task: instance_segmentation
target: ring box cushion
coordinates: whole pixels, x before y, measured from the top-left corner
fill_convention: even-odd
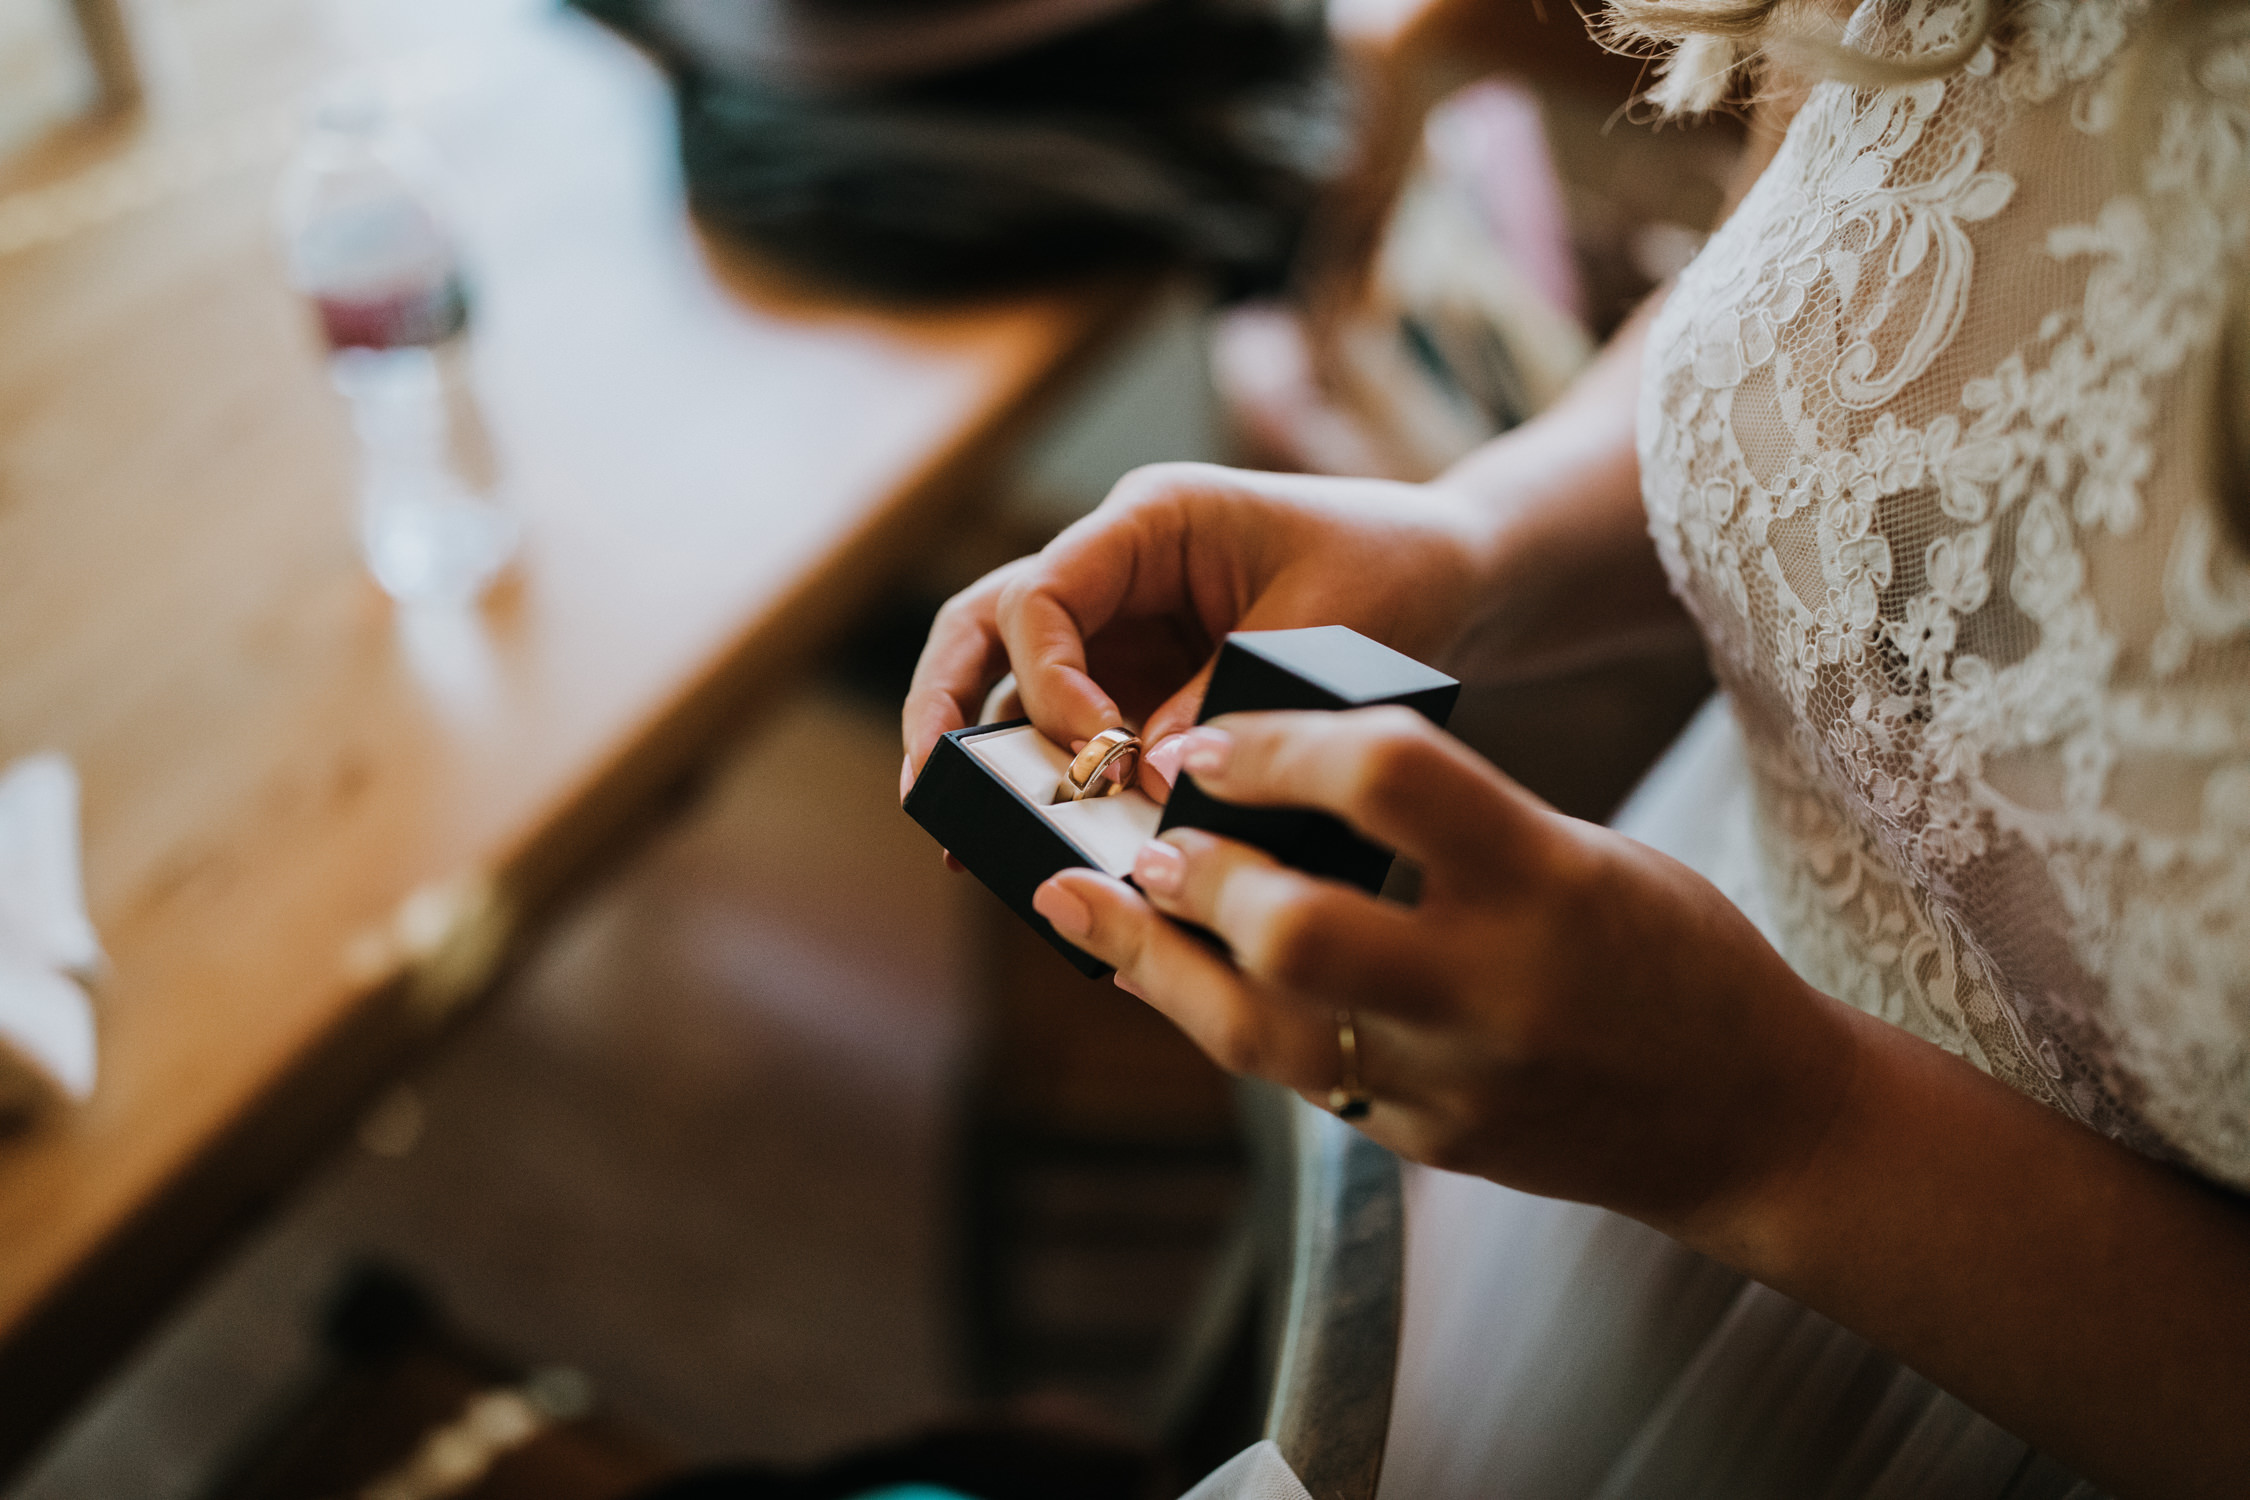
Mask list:
[[[1287,865],[1374,892],[1387,875],[1393,857],[1326,813],[1300,808],[1253,808],[1217,801],[1182,775],[1163,808],[1135,789],[1082,802],[1052,802],[1071,755],[1022,719],[953,731],[940,740],[906,799],[905,810],[1016,913],[1047,937],[1081,972],[1098,977],[1109,967],[1062,939],[1030,905],[1036,887],[1060,870],[1084,865],[1126,879],[1138,847],[1162,829],[1193,826],[1254,845]],[[1222,646],[1204,703],[1202,720],[1233,712],[1299,709],[1332,710],[1402,703],[1444,726],[1460,687],[1453,679],[1342,626],[1233,634]]]
[[[1140,791],[1128,790],[1105,798],[1053,804],[1055,790],[1072,757],[1024,719],[949,732],[941,739],[909,794],[905,810],[1017,914],[1048,938],[1083,973],[1099,977],[1108,967],[1060,937],[1031,906],[1036,887],[1060,870],[1084,866],[1125,878],[1139,846],[1156,833],[1162,809]]]

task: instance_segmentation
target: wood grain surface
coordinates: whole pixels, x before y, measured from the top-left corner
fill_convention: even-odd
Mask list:
[[[774,286],[696,237],[679,208],[662,83],[640,59],[586,22],[520,0],[181,0],[145,113],[0,178],[0,761],[44,747],[67,751],[84,777],[86,882],[112,967],[97,989],[102,1077],[92,1102],[0,1137],[0,1469],[22,1453],[191,1272],[491,970],[519,923],[699,755],[714,731],[805,660],[952,520],[1033,404],[1130,300],[1107,292],[935,315],[844,310]],[[449,166],[477,290],[477,374],[527,540],[520,572],[474,616],[416,619],[394,610],[360,571],[352,539],[352,444],[307,317],[284,284],[267,206],[301,90],[340,63],[372,60],[409,100]]]

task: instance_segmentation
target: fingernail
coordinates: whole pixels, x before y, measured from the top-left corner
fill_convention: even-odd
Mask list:
[[[1184,884],[1184,859],[1176,847],[1160,840],[1152,840],[1142,846],[1136,855],[1133,870],[1135,879],[1144,889],[1156,894],[1168,896],[1176,894]]]
[[[902,759],[902,766],[900,778],[900,796],[902,803],[911,791],[914,780],[911,754]]]
[[[1113,982],[1116,987],[1138,999],[1146,1000],[1146,996],[1143,990],[1126,977],[1122,972],[1118,972],[1113,975]]]
[[[967,867],[947,851],[941,851],[944,866],[950,873],[959,874],[967,873]]]
[[[1069,742],[1071,751],[1074,755],[1084,751],[1089,741],[1083,738],[1075,738]]]
[[[1176,782],[1182,756],[1186,750],[1185,737],[1178,733],[1166,738],[1147,753],[1144,763],[1168,789]]]
[[[1194,776],[1222,776],[1231,758],[1234,745],[1231,735],[1225,731],[1207,726],[1198,726],[1181,736],[1185,743],[1180,768]]]
[[[1052,925],[1057,932],[1072,938],[1083,937],[1092,930],[1092,915],[1085,902],[1066,889],[1050,881],[1041,885],[1034,893],[1033,908]]]

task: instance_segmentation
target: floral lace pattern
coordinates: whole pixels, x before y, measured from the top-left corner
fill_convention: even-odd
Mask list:
[[[1652,329],[1641,424],[1643,485],[1657,549],[1706,635],[1752,751],[1770,930],[1808,980],[1962,1055],[2027,1093],[2133,1145],[2250,1189],[2250,567],[2218,520],[2206,467],[2219,329],[2250,226],[2250,60],[2217,52],[2146,129],[2121,125],[2116,88],[2138,8],[2128,0],[2033,0],[1957,75],[1882,91],[1825,83],[1810,95],[1771,167],[1680,282]],[[1868,0],[1852,20],[1852,44],[1901,56],[1947,46],[1963,16],[1948,0]]]

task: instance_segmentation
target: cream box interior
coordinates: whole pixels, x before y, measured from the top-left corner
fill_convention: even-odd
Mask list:
[[[1129,873],[1138,849],[1156,834],[1163,809],[1135,788],[1097,799],[1053,801],[1073,756],[1028,724],[964,740],[970,755],[1016,792],[1086,856],[1091,865],[1121,879]]]
[[[1124,879],[1140,846],[1157,832],[1163,809],[1132,788],[1103,798],[1057,802],[1056,795],[1072,756],[1023,720],[952,731],[940,739],[907,798],[904,809],[1019,916],[1043,933],[1072,964],[1091,977],[1108,972],[1104,965],[1057,934],[1030,904],[1038,886],[1062,869],[1090,867]]]

